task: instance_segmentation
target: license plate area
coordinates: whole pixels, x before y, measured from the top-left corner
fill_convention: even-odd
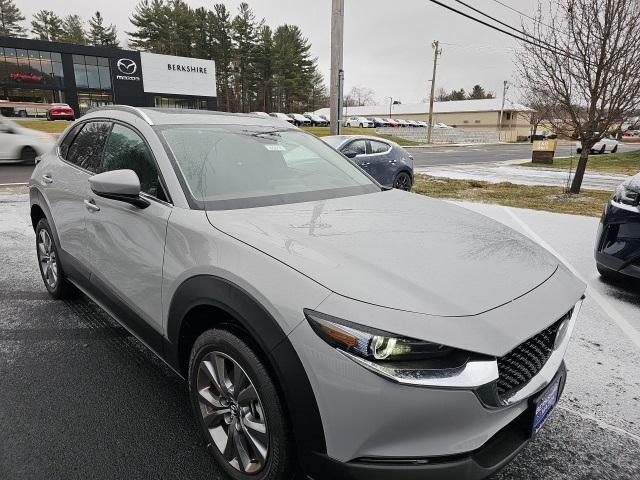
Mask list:
[[[563,389],[564,383],[564,375],[561,374],[556,376],[552,382],[540,393],[536,397],[532,398],[530,407],[532,414],[531,427],[530,434],[533,435],[537,434],[547,420],[557,404]]]

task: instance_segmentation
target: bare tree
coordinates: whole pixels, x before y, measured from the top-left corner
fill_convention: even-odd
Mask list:
[[[582,145],[582,150],[570,191],[574,193],[579,193],[591,148],[629,113],[640,104],[640,49],[640,2],[616,0],[561,0],[551,3],[547,12],[543,13],[543,4],[539,3],[537,17],[532,27],[524,27],[525,33],[534,43],[524,43],[517,59],[520,73],[529,89],[545,97],[558,107],[565,122]]]
[[[345,106],[349,107],[371,105],[375,105],[376,101],[375,97],[375,93],[372,89],[365,87],[358,86],[354,86],[345,97]]]
[[[529,120],[531,124],[531,133],[532,137],[536,135],[538,128],[542,122],[544,122],[552,125],[557,133],[567,133],[562,130],[566,127],[559,116],[559,108],[544,92],[540,92],[529,88],[525,85],[522,103],[532,110]]]

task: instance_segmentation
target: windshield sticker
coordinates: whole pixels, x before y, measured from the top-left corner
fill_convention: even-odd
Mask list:
[[[267,150],[272,151],[286,151],[286,149],[284,146],[277,144],[273,144],[269,145],[264,145]]]

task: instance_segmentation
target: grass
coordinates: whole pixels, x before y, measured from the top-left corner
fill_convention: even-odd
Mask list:
[[[17,120],[17,123],[23,127],[40,131],[50,133],[61,133],[69,126],[71,122],[64,120],[56,120],[52,121],[38,120],[28,119],[30,120]]]
[[[402,146],[417,146],[422,144],[408,140],[406,140],[395,136],[379,134],[373,128],[342,128],[342,135],[364,135],[378,137],[392,141]],[[317,136],[321,137],[330,135],[330,131],[329,127],[304,127],[304,130]]]
[[[640,149],[622,153],[600,155],[596,154],[589,155],[587,166],[587,171],[606,173],[614,173],[619,174],[634,175],[640,172]],[[570,167],[574,170],[580,157],[576,156],[572,158],[564,158],[554,159],[553,164],[542,164],[529,162],[518,165],[523,167],[544,168],[569,169]]]
[[[493,183],[471,180],[440,179],[424,175],[416,175],[413,192],[437,198],[442,198],[482,203],[490,203],[514,207],[548,211],[552,212],[599,217],[611,194],[610,192],[591,190],[583,190],[581,194],[575,195],[566,194],[562,187],[516,185],[511,183]]]

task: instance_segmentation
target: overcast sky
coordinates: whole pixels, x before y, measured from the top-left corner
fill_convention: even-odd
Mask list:
[[[513,49],[517,45],[511,38],[448,11],[426,0],[345,0],[345,39],[344,50],[345,92],[355,85],[373,88],[379,102],[385,103],[391,95],[405,103],[419,102],[427,97],[433,57],[431,42],[437,38],[442,44],[443,54],[438,70],[437,87],[469,90],[476,82],[501,96],[503,79],[514,80]],[[320,70],[328,79],[330,59],[330,20],[331,0],[248,0],[258,18],[263,18],[273,27],[285,23],[298,25],[311,42],[313,55],[317,56]],[[53,9],[59,15],[78,14],[86,19],[90,18],[96,9],[96,2],[81,0],[15,0],[27,18],[40,9]],[[126,42],[126,31],[133,29],[128,19],[135,2],[130,0],[110,0],[100,3],[100,11],[107,22],[116,24],[122,43]],[[514,26],[520,26],[520,16],[492,0],[468,0],[468,3]],[[537,2],[533,0],[503,0],[518,10],[531,14]],[[206,6],[210,8],[216,1],[186,0],[192,7]],[[224,0],[226,6],[235,11],[241,0]],[[514,88],[509,96],[514,102],[519,100]],[[450,5],[462,7],[452,0],[442,0]]]

